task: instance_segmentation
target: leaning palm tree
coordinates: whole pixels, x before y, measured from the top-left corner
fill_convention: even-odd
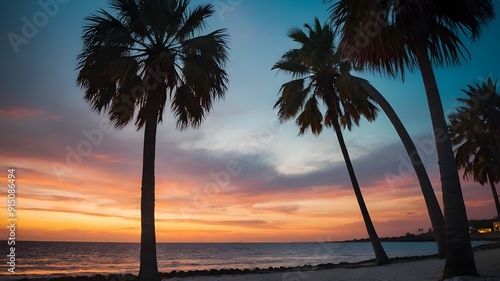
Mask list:
[[[280,90],[281,95],[274,107],[279,109],[278,118],[283,121],[296,117],[296,122],[300,129],[300,134],[304,134],[309,127],[314,135],[318,135],[322,132],[323,126],[333,127],[340,146],[369,237],[375,253],[377,264],[380,265],[388,263],[389,259],[383,248],[372,222],[360,189],[343,136],[341,126],[350,130],[354,124],[358,126],[361,116],[366,117],[368,121],[373,121],[377,114],[377,108],[363,89],[351,87],[344,80],[340,70],[349,63],[342,61],[334,45],[334,33],[328,25],[322,26],[316,17],[313,26],[304,24],[308,34],[297,28],[291,30],[288,35],[291,39],[300,44],[300,48],[287,51],[277,63],[271,68],[291,74],[294,80],[283,84]],[[323,116],[319,107],[319,99],[326,108],[326,112]]]
[[[198,127],[212,107],[214,100],[224,97],[227,83],[227,75],[223,67],[227,59],[227,36],[225,30],[219,30],[206,34],[201,33],[206,25],[206,19],[214,13],[213,5],[200,5],[188,10],[189,0],[110,0],[113,13],[102,10],[86,18],[87,24],[84,28],[83,37],[83,50],[78,57],[78,72],[77,82],[85,91],[84,99],[99,113],[106,112],[117,129],[123,128],[135,117],[135,124],[138,130],[144,128],[143,163],[141,193],[141,243],[139,279],[150,281],[160,280],[157,264],[154,211],[155,207],[155,175],[154,168],[157,125],[163,118],[163,112],[168,103],[172,110],[177,122],[177,128],[182,130],[189,126]]]
[[[499,150],[498,141],[500,129],[500,96],[496,91],[496,84],[489,77],[488,81],[481,84],[468,85],[468,89],[462,90],[469,97],[457,99],[464,104],[456,108],[455,112],[449,114],[450,126],[449,126],[452,143],[456,146],[455,153],[458,168],[463,170],[463,179],[471,178],[482,185],[489,183],[492,191],[498,217],[500,217],[500,204],[495,184],[500,181],[500,164],[498,161]]]
[[[444,258],[446,253],[446,246],[444,220],[442,212],[433,189],[432,185],[425,167],[416,147],[409,134],[396,113],[384,96],[365,80],[361,78],[350,75],[348,70],[343,73],[344,81],[348,81],[348,85],[356,85],[364,90],[369,96],[382,110],[387,116],[394,127],[409,157],[420,185],[423,196],[425,201],[432,226],[433,231],[437,244],[439,258]]]
[[[459,35],[463,34],[473,39],[479,38],[482,26],[495,17],[492,1],[459,0],[454,2],[422,0],[369,0],[339,0],[330,7],[331,20],[341,32],[340,47],[347,57],[351,59],[356,67],[363,67],[394,76],[400,74],[404,79],[404,71],[419,68],[424,82],[436,143],[442,187],[447,247],[445,268],[443,274],[443,279],[461,275],[477,275],[468,229],[468,222],[458,173],[442,104],[434,74],[432,65],[458,65],[467,52]],[[324,0],[325,3],[333,0]]]

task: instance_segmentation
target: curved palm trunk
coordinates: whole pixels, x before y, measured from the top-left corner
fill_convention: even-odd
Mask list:
[[[381,108],[389,118],[400,138],[409,156],[416,173],[422,191],[436,239],[438,250],[438,254],[439,258],[444,258],[446,254],[446,248],[445,227],[443,215],[424,165],[410,136],[399,118],[387,100],[377,91],[367,91],[369,95]]]
[[[148,96],[148,100],[146,106],[146,116],[144,137],[143,158],[142,185],[141,190],[141,239],[140,260],[139,281],[160,281],[161,279],[157,265],[155,226],[155,146],[156,142],[158,102],[156,100],[157,94],[152,90]]]
[[[498,195],[493,179],[492,181],[492,177],[489,173],[488,178],[493,195],[496,208],[497,214],[497,218],[500,219],[500,204]]]
[[[371,243],[375,253],[377,265],[381,265],[389,263],[389,259],[384,249],[383,248],[372,222],[368,211],[361,192],[347,149],[345,142],[343,138],[342,132],[338,123],[334,122],[333,124],[343,156],[345,160],[346,165],[352,184],[363,218]]]
[[[419,65],[425,88],[432,122],[434,130],[442,188],[447,249],[446,254],[446,261],[443,275],[443,279],[450,278],[455,276],[472,275],[477,275],[477,270],[476,268],[468,230],[468,221],[459,178],[458,171],[453,153],[452,146],[438,89],[430,60],[427,53],[427,49],[425,45],[420,45],[416,51],[416,57]]]

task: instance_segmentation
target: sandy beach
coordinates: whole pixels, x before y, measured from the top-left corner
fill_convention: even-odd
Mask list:
[[[383,266],[365,266],[353,268],[338,268],[322,270],[306,271],[292,271],[260,274],[230,275],[194,277],[175,277],[162,280],[183,281],[249,281],[253,280],[264,281],[298,281],[302,280],[321,281],[390,281],[394,280],[417,281],[436,281],[441,279],[445,261],[435,258],[430,258],[417,261],[399,261]],[[500,280],[500,249],[476,250],[475,252],[476,266],[481,277],[459,278],[453,278],[450,280]]]

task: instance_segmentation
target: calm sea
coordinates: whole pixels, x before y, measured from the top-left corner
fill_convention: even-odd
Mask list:
[[[369,242],[329,243],[312,242],[308,243],[161,243],[157,245],[159,271],[164,272],[169,272],[173,270],[193,270],[233,268],[248,269],[286,266],[298,266],[307,264],[314,265],[324,263],[355,262],[374,258],[373,251]],[[15,280],[27,277],[54,277],[72,275],[85,275],[119,273],[126,273],[137,274],[139,266],[139,255],[140,245],[133,243],[47,242],[16,242],[16,274],[12,274],[7,271],[7,243],[2,240],[0,254],[3,258],[0,275],[0,280]],[[437,253],[436,244],[432,242],[384,242],[383,245],[389,257],[431,255]],[[474,246],[487,243],[479,241],[473,241]]]

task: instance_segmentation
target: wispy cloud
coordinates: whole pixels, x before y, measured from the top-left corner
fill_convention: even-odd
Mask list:
[[[7,107],[5,108],[0,108],[0,118],[5,118],[11,120],[18,120],[43,117],[50,119],[60,119],[61,117],[56,114],[52,114],[44,110],[36,108],[24,107]]]

